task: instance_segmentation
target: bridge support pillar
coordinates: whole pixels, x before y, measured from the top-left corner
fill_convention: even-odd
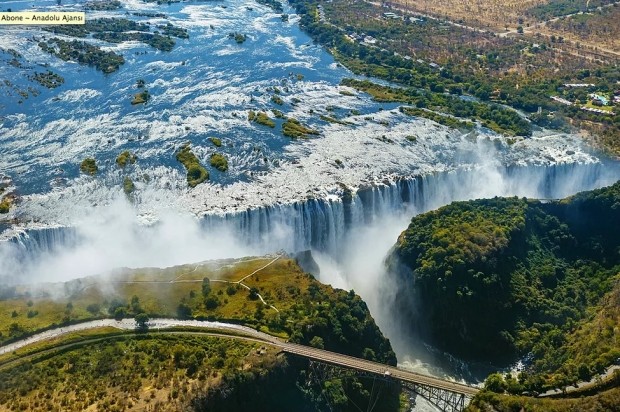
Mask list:
[[[402,382],[401,386],[404,391],[411,393],[414,398],[417,394],[444,412],[462,412],[471,400],[463,394],[453,392],[426,385],[407,382]]]

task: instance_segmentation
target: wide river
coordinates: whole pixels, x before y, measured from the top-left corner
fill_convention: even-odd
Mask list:
[[[618,163],[601,157],[574,135],[538,129],[532,138],[511,140],[481,128],[467,134],[400,113],[396,104],[377,104],[369,96],[339,85],[342,78],[355,77],[300,30],[295,12],[286,6],[287,22],[279,14],[250,0],[192,1],[168,5],[123,0],[120,11],[87,11],[87,18],[123,17],[157,26],[168,22],[188,30],[189,40],[177,39],[172,52],[160,52],[140,42],[112,44],[90,39],[85,40],[124,55],[126,63],[116,72],[106,75],[93,68],[61,60],[41,51],[38,41],[55,36],[39,27],[0,26],[0,179],[8,184],[6,191],[19,195],[19,202],[0,225],[1,237],[15,240],[0,246],[0,278],[63,280],[123,266],[165,266],[216,258],[307,248],[318,250],[322,281],[360,293],[396,349],[400,361],[437,374],[432,348],[422,348],[400,333],[398,315],[389,312],[390,293],[396,285],[386,285],[381,262],[412,215],[455,200],[498,195],[559,197],[608,184],[620,178]],[[320,132],[308,139],[293,140],[282,135],[280,118],[273,129],[248,121],[248,110],[264,111],[274,118],[273,108]],[[174,155],[186,141],[211,174],[210,181],[188,190],[183,168]],[[83,1],[2,1],[1,9],[71,11],[82,10]],[[64,85],[50,91],[29,79],[49,69],[65,77]],[[143,79],[152,97],[147,105],[130,105],[138,79]],[[137,163],[122,171],[114,164],[117,155],[127,149],[138,155]],[[100,170],[96,177],[80,175],[79,164],[85,157],[95,157]],[[209,157],[217,151],[229,159],[229,170],[222,173],[209,166]],[[136,191],[128,200],[121,185],[126,176],[135,181]],[[352,205],[343,205],[344,187],[353,191]],[[244,33],[248,40],[238,45],[229,33]],[[214,147],[210,137],[221,138],[222,147]],[[324,116],[340,119],[341,123],[328,122]],[[165,15],[146,18],[145,13]],[[52,227],[72,229],[38,230]],[[284,103],[273,102],[278,95]]]

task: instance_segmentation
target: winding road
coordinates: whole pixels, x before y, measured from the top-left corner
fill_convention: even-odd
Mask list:
[[[478,393],[479,388],[435,377],[412,372],[404,369],[329,351],[288,342],[246,326],[213,321],[183,320],[164,318],[156,318],[148,322],[149,330],[161,333],[196,333],[206,336],[212,336],[253,341],[267,344],[278,348],[283,352],[334,365],[392,378],[400,381],[429,386],[440,389],[472,397]],[[115,320],[111,319],[104,319],[84,322],[73,325],[48,330],[19,341],[0,347],[0,355],[4,355],[37,343],[61,337],[71,333],[107,327],[111,327],[119,330],[133,333],[136,329],[136,322],[132,319]],[[612,376],[615,371],[620,369],[620,365],[612,365],[605,374],[594,378],[589,382],[581,382],[576,386],[568,386],[564,391],[558,390],[551,390],[539,395],[540,397],[555,396],[589,388]],[[60,343],[35,354],[22,356],[0,363],[3,368],[30,358],[38,356],[45,352],[67,347],[76,346],[102,341],[109,338],[100,336],[71,343]],[[205,332],[178,332],[172,328],[203,328]]]
[[[291,343],[245,326],[219,322],[159,318],[151,320],[148,324],[150,330],[161,332],[177,327],[205,328],[206,334],[234,339],[255,340],[278,348],[283,352],[334,365],[392,378],[400,381],[429,386],[467,396],[472,397],[479,392],[478,388],[413,372],[371,361],[324,350]],[[126,319],[118,321],[110,319],[90,321],[42,332],[25,339],[0,347],[0,355],[12,352],[32,344],[59,337],[70,333],[105,327],[111,327],[121,330],[133,331],[137,328],[134,319]],[[88,343],[89,339],[75,343],[76,346]],[[101,337],[92,338],[93,342],[105,339]],[[20,358],[3,363],[19,362]],[[171,330],[167,332],[177,333]],[[68,344],[58,346],[70,346]]]

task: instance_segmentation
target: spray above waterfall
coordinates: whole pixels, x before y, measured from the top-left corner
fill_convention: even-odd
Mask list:
[[[411,336],[404,334],[401,327],[402,315],[391,312],[398,287],[385,276],[384,258],[413,215],[442,206],[452,201],[497,196],[523,196],[535,198],[561,198],[577,192],[611,184],[620,177],[620,166],[614,162],[594,162],[559,164],[542,166],[503,166],[489,155],[487,160],[474,167],[431,173],[415,177],[385,179],[341,194],[238,210],[227,213],[208,213],[198,217],[167,207],[159,208],[150,221],[143,215],[137,216],[135,207],[123,197],[90,210],[71,226],[31,228],[22,231],[0,245],[0,278],[12,283],[66,280],[87,275],[105,273],[120,267],[170,266],[213,259],[263,254],[281,250],[291,252],[312,249],[321,268],[319,279],[336,287],[355,290],[366,302],[379,327],[390,339],[400,361],[414,361],[417,371],[437,373],[438,359]]]
[[[35,229],[23,231],[1,247],[0,276],[7,277],[17,274],[24,276],[21,280],[58,280],[104,272],[117,267],[166,266],[217,258],[266,253],[282,250],[293,252],[312,248],[340,264],[347,260],[355,260],[355,250],[343,253],[352,241],[365,240],[376,249],[387,249],[394,243],[396,236],[414,214],[439,207],[452,201],[495,196],[522,196],[544,198],[560,198],[576,192],[612,183],[619,176],[617,165],[592,164],[502,168],[488,166],[473,170],[447,172],[407,179],[398,179],[360,189],[349,197],[305,200],[288,204],[280,204],[221,215],[209,214],[199,218],[167,209],[159,210],[157,222],[144,226],[135,215],[135,211],[125,199],[120,198],[108,205],[95,208],[70,227]],[[376,224],[386,226],[383,221],[389,221],[394,228],[380,246],[376,236],[362,236],[358,231]]]

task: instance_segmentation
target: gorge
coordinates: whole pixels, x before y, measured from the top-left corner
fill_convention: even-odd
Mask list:
[[[90,17],[140,28],[146,35],[83,37],[82,49],[118,58],[118,65],[101,68],[55,57],[52,49],[37,42],[46,36],[59,36],[54,44],[66,46],[74,40],[70,32],[47,33],[35,28],[16,27],[0,31],[0,44],[11,44],[11,50],[0,49],[1,74],[15,82],[0,84],[0,200],[6,199],[0,219],[0,286],[68,281],[95,274],[107,280],[129,268],[166,268],[220,259],[311,251],[316,279],[335,288],[355,291],[367,305],[370,314],[393,349],[400,365],[422,372],[479,384],[490,372],[510,366],[505,362],[467,362],[455,357],[454,346],[429,345],[409,323],[411,314],[398,305],[407,282],[387,274],[386,264],[398,238],[413,217],[460,200],[516,196],[548,201],[613,184],[620,178],[620,161],[593,149],[569,128],[561,131],[538,127],[521,112],[510,111],[509,118],[528,128],[526,135],[506,135],[485,115],[457,121],[455,117],[407,108],[403,100],[383,100],[349,85],[368,77],[352,73],[299,27],[301,17],[286,3],[279,12],[262,1],[170,2],[123,0],[110,9],[91,10]],[[166,47],[158,48],[137,40],[155,37],[152,30],[177,33],[176,39],[166,36]],[[56,86],[40,90],[31,85],[39,67],[44,67]],[[143,105],[130,104],[137,92],[149,94]],[[449,100],[478,101],[476,97],[452,94]],[[200,169],[199,179],[187,180],[191,167]],[[180,151],[191,153],[191,163],[178,160]],[[309,293],[305,310],[311,315],[314,296]],[[8,1],[6,7],[23,8],[22,1]],[[36,7],[47,9],[49,1],[34,0]],[[95,166],[89,170],[79,170],[85,160]],[[197,311],[206,304],[195,298]],[[291,127],[311,132],[289,133]],[[347,292],[338,291],[348,305]]]

